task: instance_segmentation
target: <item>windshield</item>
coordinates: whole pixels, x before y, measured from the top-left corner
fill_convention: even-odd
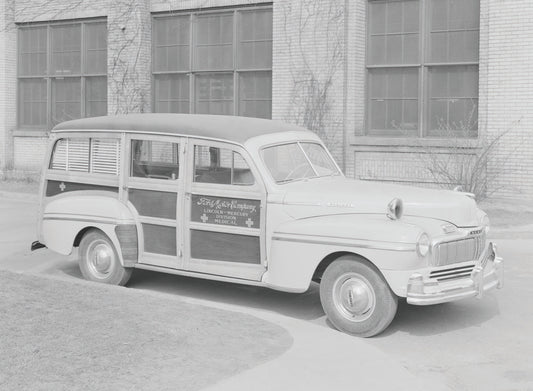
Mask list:
[[[268,147],[262,150],[262,154],[263,160],[274,180],[279,184],[307,178],[311,178],[335,175],[339,175],[340,173],[335,164],[323,146],[317,143],[305,142],[295,142],[293,143],[285,144]]]

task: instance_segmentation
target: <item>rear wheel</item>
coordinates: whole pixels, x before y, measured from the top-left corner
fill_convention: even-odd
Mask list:
[[[115,285],[125,285],[131,276],[132,269],[123,267],[120,262],[116,249],[109,238],[99,230],[93,229],[87,232],[83,237],[80,243],[79,250],[79,266],[83,276],[87,280]]]
[[[356,336],[367,337],[375,336],[387,328],[396,314],[398,298],[391,290],[387,283],[376,269],[362,258],[355,256],[343,256],[336,260],[327,267],[322,277],[320,285],[320,296],[322,305],[328,318],[336,329]]]

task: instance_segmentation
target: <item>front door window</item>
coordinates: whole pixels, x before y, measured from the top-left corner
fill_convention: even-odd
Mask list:
[[[237,152],[227,149],[215,147],[201,146],[195,146],[194,171],[194,181],[204,183],[212,183],[232,185],[254,185],[254,178],[248,165],[241,155]]]

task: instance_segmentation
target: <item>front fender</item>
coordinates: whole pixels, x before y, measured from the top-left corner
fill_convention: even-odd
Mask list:
[[[392,221],[381,215],[344,214],[340,215],[321,216],[290,221],[281,225],[274,231],[271,243],[272,248],[268,271],[264,278],[264,282],[272,288],[299,292],[304,291],[308,288],[314,273],[320,262],[327,256],[334,253],[350,253],[357,254],[367,259],[381,270],[405,270],[419,267],[425,262],[417,255],[416,244],[419,236],[424,230],[419,226],[399,220]]]
[[[50,249],[61,254],[67,255],[71,253],[76,235],[85,228],[92,227],[100,229],[110,238],[122,259],[120,247],[115,231],[116,225],[135,224],[132,212],[122,203],[118,199],[106,196],[90,195],[65,195],[65,196],[53,199],[45,205],[43,211],[41,229],[41,242]]]

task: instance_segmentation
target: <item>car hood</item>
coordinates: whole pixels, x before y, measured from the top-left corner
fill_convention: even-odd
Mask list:
[[[470,227],[479,225],[480,219],[480,213],[475,201],[464,193],[447,190],[439,190],[355,180],[339,176],[312,179],[292,182],[283,185],[286,192],[283,198],[284,210],[295,218],[301,218],[336,213],[387,214],[388,203],[394,198],[400,198],[403,202],[405,216],[412,216],[438,219],[462,227]]]

